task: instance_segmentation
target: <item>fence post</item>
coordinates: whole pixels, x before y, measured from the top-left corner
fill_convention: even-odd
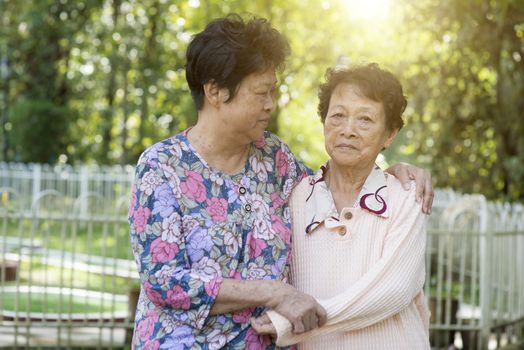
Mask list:
[[[479,227],[480,245],[480,274],[479,279],[481,316],[480,321],[481,332],[478,344],[476,349],[483,349],[487,348],[490,335],[492,320],[492,280],[493,250],[493,233],[489,209],[485,197],[481,196],[479,207],[480,223]]]
[[[89,170],[87,165],[83,165],[81,166],[80,175],[80,194],[79,198],[83,198],[85,199],[80,202],[80,215],[84,218],[87,213],[87,206],[88,202],[87,201],[89,189]]]
[[[33,171],[32,178],[33,182],[32,189],[32,199],[31,204],[34,204],[39,197],[39,195],[41,191],[41,184],[42,172],[41,165],[39,164],[33,164]],[[36,215],[39,211],[39,205],[38,203],[34,209]]]

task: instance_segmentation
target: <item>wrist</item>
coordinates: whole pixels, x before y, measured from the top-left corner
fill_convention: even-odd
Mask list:
[[[282,300],[285,299],[286,289],[288,285],[280,281],[271,280],[273,281],[268,281],[268,285],[264,288],[266,295],[265,305],[271,309],[276,309]]]

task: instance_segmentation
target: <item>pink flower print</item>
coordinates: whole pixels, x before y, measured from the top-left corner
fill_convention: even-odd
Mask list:
[[[153,170],[152,169],[150,170],[144,174],[140,181],[140,185],[139,187],[140,191],[142,191],[148,196],[150,196],[158,186],[162,184],[163,182],[162,178]]]
[[[181,217],[177,212],[173,212],[170,216],[162,221],[161,230],[161,239],[169,243],[179,243],[181,240],[181,232],[180,228],[181,224]]]
[[[194,271],[198,271],[198,278],[205,282],[209,282],[218,276],[221,276],[221,267],[215,260],[208,257],[204,255],[198,262],[194,263],[192,267]]]
[[[273,230],[281,237],[286,244],[290,244],[291,242],[291,230],[287,227],[285,225],[280,216],[276,215],[272,215],[271,217]]]
[[[248,350],[263,350],[267,348],[271,343],[269,336],[265,335],[258,335],[254,329],[250,327],[247,332],[246,334],[245,343],[245,349]]]
[[[279,149],[276,154],[276,168],[279,175],[279,176],[283,176],[287,174],[289,166],[289,159],[286,154],[281,150],[283,149]]]
[[[183,194],[184,194],[189,198],[197,202],[201,202],[205,201],[206,197],[206,191],[205,187],[203,183],[203,179],[201,175],[193,171],[189,170],[185,170],[186,181],[180,183],[180,188]]]
[[[136,329],[137,332],[140,338],[140,340],[144,341],[148,339],[152,335],[154,330],[155,324],[158,320],[158,315],[155,311],[151,310],[147,312],[147,314],[146,318],[140,321]]]
[[[143,344],[142,350],[158,350],[160,345],[159,341],[157,340],[150,340]]]
[[[167,291],[167,297],[166,302],[174,308],[184,310],[188,310],[190,306],[190,299],[181,286],[177,285],[172,288],[172,289]]]
[[[132,190],[132,192],[129,206],[128,217],[132,217],[134,214],[137,201],[136,186],[137,185],[133,185]]]
[[[258,257],[261,253],[263,249],[267,247],[267,244],[262,240],[253,237],[249,240],[250,256],[250,257],[254,258]]]
[[[214,222],[220,222],[226,220],[227,216],[227,211],[228,203],[226,199],[222,198],[212,197],[214,198],[207,199],[207,206],[206,210],[210,215]]]
[[[273,208],[277,208],[281,206],[284,204],[284,200],[282,200],[278,192],[272,192],[270,195],[272,206]]]
[[[146,294],[149,300],[158,306],[162,306],[166,304],[160,293],[154,290],[152,286],[149,282],[145,282],[143,285]]]
[[[254,223],[253,231],[252,233],[255,238],[265,240],[269,240],[274,238],[275,233],[274,231],[270,229],[270,222],[267,221],[266,218],[260,219],[258,218],[254,220],[253,225]]]
[[[144,232],[145,231],[145,227],[149,218],[151,211],[149,208],[140,207],[134,212],[133,219],[133,224],[135,228],[136,233],[140,234]]]
[[[252,263],[251,262],[248,268],[247,279],[250,280],[259,280],[264,279],[267,275],[267,273],[265,269],[256,265]]]
[[[204,283],[204,288],[207,294],[212,297],[216,297],[218,295],[219,287],[220,289],[220,284],[218,280],[217,279],[213,279],[213,280]]]
[[[234,322],[241,323],[247,323],[249,322],[252,315],[253,309],[254,308],[249,308],[242,310],[238,311],[233,314],[233,318]]]
[[[237,239],[236,235],[229,231],[226,231],[224,235],[224,244],[226,248],[226,251],[229,256],[233,257],[237,254],[239,245],[238,239]]]
[[[241,276],[240,272],[236,270],[231,270],[229,274],[229,278],[236,279],[240,279],[241,277]]]
[[[250,162],[251,166],[257,177],[260,181],[265,182],[268,180],[268,171],[272,171],[273,169],[273,164],[270,159],[262,157],[258,158],[254,156],[250,158]]]
[[[209,346],[209,349],[221,349],[225,346],[228,339],[228,334],[219,329],[213,329],[212,331],[207,333],[205,339],[206,344]]]
[[[155,263],[163,263],[170,262],[175,256],[178,253],[179,249],[178,245],[175,243],[171,243],[164,241],[160,238],[156,238],[151,244],[150,251],[151,249],[152,261]]]

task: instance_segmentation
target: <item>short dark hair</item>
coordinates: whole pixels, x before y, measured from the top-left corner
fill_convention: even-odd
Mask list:
[[[318,94],[319,98],[318,112],[321,118],[323,124],[326,118],[332,93],[339,84],[352,84],[358,87],[361,93],[368,98],[383,104],[386,120],[386,126],[388,130],[401,129],[404,124],[402,118],[402,114],[407,106],[407,102],[406,98],[403,94],[403,89],[398,79],[390,72],[380,68],[376,62],[362,66],[356,66],[352,68],[331,68],[326,71],[325,76],[326,82],[320,85]]]
[[[193,99],[198,110],[203,107],[205,95],[203,85],[213,80],[221,88],[227,88],[230,94],[227,103],[233,99],[237,91],[238,86],[243,79],[251,74],[264,71],[270,68],[277,68],[281,67],[290,50],[286,38],[270,25],[267,20],[254,17],[246,22],[236,13],[223,18],[216,19],[209,23],[203,31],[195,35],[187,48],[186,57],[186,79],[189,85]]]

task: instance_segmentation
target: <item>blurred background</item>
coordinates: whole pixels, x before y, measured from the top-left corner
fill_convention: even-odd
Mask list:
[[[265,0],[256,1],[170,0],[50,0],[28,1],[0,0],[0,157],[3,161],[60,164],[96,163],[101,164],[134,164],[143,148],[194,124],[196,113],[185,81],[184,56],[188,41],[212,19],[233,12],[267,17],[291,42],[292,54],[280,77],[279,104],[270,128],[284,139],[308,166],[316,167],[325,160],[321,128],[316,112],[316,92],[326,67],[374,61],[392,70],[402,80],[409,102],[405,117],[407,124],[393,147],[385,153],[385,162],[407,161],[430,170],[438,187],[450,187],[464,192],[485,194],[490,199],[523,201],[524,194],[524,0]]]
[[[327,67],[377,62],[399,76],[409,103],[404,116],[406,123],[392,146],[380,156],[379,163],[386,166],[403,160],[430,170],[437,188],[433,211],[429,218],[425,294],[431,314],[431,338],[432,349],[523,349],[524,337],[524,9],[524,0],[216,0],[0,0],[0,348],[128,349],[140,285],[130,249],[127,209],[135,163],[143,149],[196,123],[196,112],[184,77],[185,52],[188,41],[212,19],[236,12],[247,18],[254,15],[265,17],[288,38],[293,52],[279,75],[278,104],[269,128],[280,136],[305,163],[314,169],[326,160],[322,129],[317,112],[317,88]]]

